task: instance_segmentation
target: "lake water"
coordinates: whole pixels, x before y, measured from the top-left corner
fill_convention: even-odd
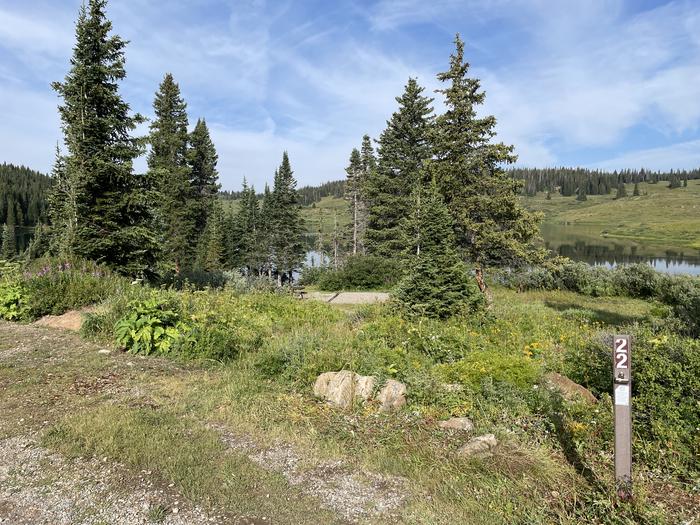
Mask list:
[[[638,263],[648,264],[661,272],[673,274],[686,274],[700,276],[700,250],[666,247],[647,244],[634,240],[613,238],[601,236],[599,228],[580,225],[563,225],[543,224],[541,230],[546,247],[556,253],[574,260],[587,262],[592,265],[611,267],[619,265]]]
[[[621,264],[645,263],[653,267],[658,271],[672,274],[686,274],[700,276],[700,250],[676,248],[645,244],[639,241],[601,236],[599,228],[582,225],[564,225],[542,224],[541,231],[545,246],[555,253],[574,260],[611,268]],[[315,235],[310,233],[307,237],[308,249],[306,260],[308,266],[318,266],[321,258],[319,254],[313,250]]]

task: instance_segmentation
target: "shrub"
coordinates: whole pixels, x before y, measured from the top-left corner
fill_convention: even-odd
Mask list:
[[[672,308],[674,315],[678,318],[682,332],[696,337],[700,336],[700,281],[696,278],[681,276],[674,277],[670,276],[666,276],[661,279],[659,286],[659,299]]]
[[[171,298],[164,297],[154,292],[148,299],[133,301],[128,304],[129,313],[115,324],[114,332],[117,343],[131,353],[148,355],[155,352],[162,354],[169,353],[176,344],[181,344],[189,340],[191,331],[190,326],[181,321],[177,306]]]
[[[634,264],[617,267],[613,270],[612,275],[614,285],[619,294],[637,298],[650,298],[658,295],[661,278],[660,274],[654,270],[651,266],[644,264]]]
[[[394,294],[394,301],[404,314],[443,319],[480,310],[484,303],[483,295],[479,290],[474,279],[469,273],[466,266],[450,249],[444,252],[419,256],[409,271],[408,275],[400,282]]]
[[[697,400],[697,394],[700,390],[700,342],[669,333],[656,334],[646,327],[637,331],[633,338],[633,388],[632,409],[635,453],[649,464],[677,473],[698,474],[698,466],[695,459],[700,452],[700,441],[697,431],[700,426],[700,407]],[[612,393],[612,354],[610,336],[592,338],[583,348],[568,348],[565,357],[565,373],[573,380],[592,390],[598,396]]]
[[[511,384],[519,388],[528,388],[538,381],[540,374],[540,369],[536,362],[525,356],[503,354],[489,351],[475,351],[467,354],[461,361],[436,366],[437,373],[448,383],[458,383],[475,388],[479,388],[485,378],[491,378],[495,381]]]
[[[20,282],[3,277],[0,281],[0,318],[11,321],[15,321],[25,319],[28,314],[29,308],[27,304],[27,296],[25,288]]]
[[[121,288],[127,285],[127,281],[121,277],[115,276],[105,269],[91,263],[84,263],[79,266],[74,266],[70,263],[61,263],[46,266],[39,272],[25,277],[25,283],[29,297],[29,312],[31,318],[38,318],[48,314],[55,315],[60,315],[70,310],[101,302]]]
[[[376,289],[388,289],[395,285],[400,277],[401,273],[398,261],[380,257],[364,255],[356,255],[347,258],[341,269],[337,270],[325,270],[320,272],[317,281],[319,288],[326,290],[337,291],[347,289],[361,289],[365,290]]]

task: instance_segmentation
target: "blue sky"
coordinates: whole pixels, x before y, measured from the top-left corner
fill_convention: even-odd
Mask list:
[[[647,0],[379,0],[286,1],[282,0],[111,0],[108,11],[117,33],[131,41],[127,49],[127,77],[121,91],[134,110],[150,117],[153,95],[165,72],[172,72],[187,100],[191,123],[206,116],[219,152],[221,181],[225,189],[238,189],[244,175],[259,188],[270,179],[286,148],[301,185],[342,178],[349,153],[365,132],[376,138],[390,115],[408,77],[415,76],[430,92],[438,87],[434,74],[446,68],[455,32],[462,34],[472,75],[480,77],[487,94],[484,111],[497,116],[499,139],[515,145],[521,166],[577,165],[610,169],[641,167],[660,169],[699,167],[700,159],[700,1],[655,2]],[[49,171],[55,143],[60,137],[56,97],[48,84],[65,76],[73,42],[74,21],[81,0],[0,0],[0,159]]]

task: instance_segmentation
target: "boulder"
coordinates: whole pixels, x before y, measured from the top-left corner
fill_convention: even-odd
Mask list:
[[[545,377],[545,383],[551,388],[558,391],[566,400],[573,401],[582,399],[591,404],[597,403],[596,397],[587,389],[571,380],[565,376],[554,372],[550,372]]]
[[[369,401],[373,394],[376,382],[376,378],[373,376],[363,376],[355,374],[355,390],[354,394],[356,398],[358,398],[364,401]]]
[[[472,439],[459,449],[459,454],[465,457],[472,458],[483,459],[488,458],[493,456],[493,451],[498,444],[498,441],[493,434],[486,434]]]
[[[373,376],[361,376],[350,371],[344,370],[339,372],[327,372],[319,375],[314,385],[314,394],[341,408],[346,409],[351,407],[354,400],[357,399],[364,401],[368,401],[371,397],[376,380]]]
[[[472,431],[474,427],[473,422],[469,418],[463,417],[454,417],[448,420],[439,422],[439,427],[446,429],[463,431],[467,432]]]
[[[379,393],[377,399],[381,404],[380,411],[387,412],[400,408],[406,404],[406,400],[405,396],[406,392],[406,386],[402,383],[398,381],[389,379]]]

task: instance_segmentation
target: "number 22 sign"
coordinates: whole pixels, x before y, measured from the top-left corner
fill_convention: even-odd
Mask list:
[[[630,373],[631,362],[630,357],[630,337],[625,335],[618,335],[614,337],[614,382],[619,383],[629,383],[631,374]]]

